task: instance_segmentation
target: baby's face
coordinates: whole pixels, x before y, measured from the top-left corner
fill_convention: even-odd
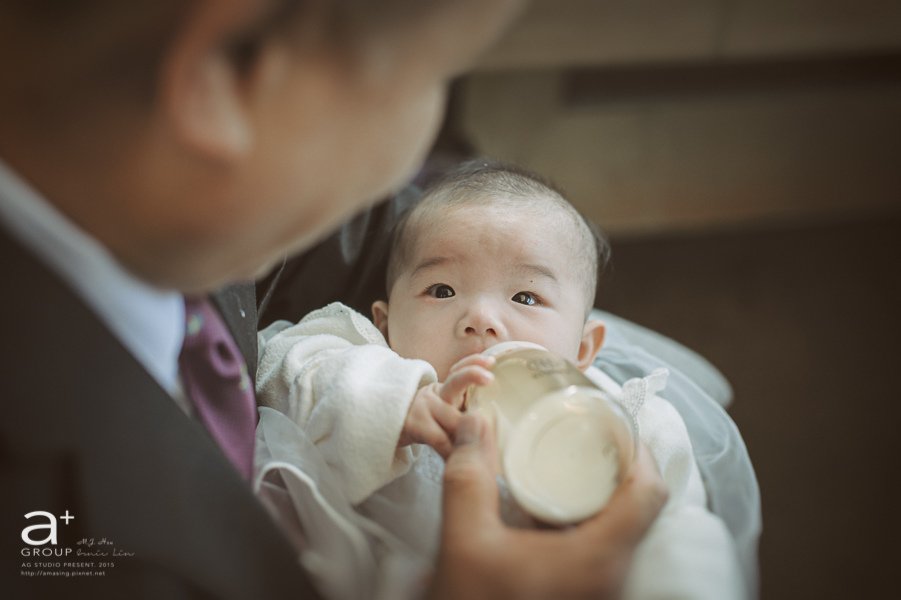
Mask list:
[[[585,328],[585,298],[574,266],[572,228],[563,217],[552,215],[539,218],[531,211],[519,215],[496,207],[469,206],[446,210],[417,227],[412,253],[390,292],[389,305],[377,302],[373,315],[394,350],[404,357],[424,359],[434,365],[440,380],[444,380],[450,367],[464,357],[501,342],[514,340],[534,342],[576,363],[580,362],[580,348]],[[380,303],[388,318],[380,318]]]

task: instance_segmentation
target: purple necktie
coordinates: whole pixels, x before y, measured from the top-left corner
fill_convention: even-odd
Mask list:
[[[184,342],[179,358],[180,373],[186,394],[193,404],[197,416],[228,458],[246,480],[250,480],[252,472],[256,419],[256,410],[253,386],[247,372],[246,363],[231,334],[216,310],[207,298],[186,298],[186,330]]]

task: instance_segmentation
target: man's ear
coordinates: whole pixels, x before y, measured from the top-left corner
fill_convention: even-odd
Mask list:
[[[380,331],[387,342],[388,340],[388,312],[389,306],[387,302],[379,300],[374,302],[372,305],[372,317],[375,325]]]
[[[163,60],[158,87],[163,114],[168,121],[177,139],[194,151],[214,160],[230,162],[244,155],[252,145],[253,135],[249,82],[253,81],[252,72],[258,67],[240,63],[232,55],[228,41],[254,17],[246,6],[247,2],[240,1],[225,10],[216,3],[198,3],[197,8],[186,18],[168,49]],[[251,60],[260,60],[258,55]]]
[[[583,334],[579,349],[577,361],[577,367],[584,372],[591,365],[602,346],[605,336],[605,326],[602,321],[590,319],[586,323],[583,329]]]

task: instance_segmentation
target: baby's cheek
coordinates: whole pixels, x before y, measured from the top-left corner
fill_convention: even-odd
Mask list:
[[[389,346],[403,358],[426,360],[436,369],[440,382],[445,379],[447,371],[452,365],[447,363],[451,353],[450,344],[440,335],[441,325],[434,319],[419,318],[408,313],[404,313],[398,317],[394,328],[389,321]]]
[[[579,348],[581,343],[581,337],[572,336],[568,337],[562,336],[548,341],[544,346],[549,350],[570,361],[575,363],[578,359]]]
[[[423,349],[418,358],[425,360],[431,364],[436,371],[439,381],[445,381],[449,370],[452,365],[448,363],[447,358],[438,353],[435,348]]]
[[[439,381],[445,381],[447,372],[452,365],[448,363],[447,357],[446,357],[441,344],[437,340],[430,343],[425,343],[417,344],[414,349],[410,352],[410,358],[415,358],[427,361],[436,370]]]
[[[425,344],[420,340],[405,333],[392,337],[390,347],[401,356],[405,358],[426,360],[434,365],[432,353],[430,351],[429,344]]]

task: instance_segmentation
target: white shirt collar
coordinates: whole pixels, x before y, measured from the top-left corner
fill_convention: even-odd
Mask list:
[[[184,336],[184,305],[182,295],[175,291],[158,289],[143,282],[125,270],[103,246],[63,215],[0,160],[0,220],[13,235],[70,285],[162,387],[178,400],[183,397],[178,378],[178,359]]]

